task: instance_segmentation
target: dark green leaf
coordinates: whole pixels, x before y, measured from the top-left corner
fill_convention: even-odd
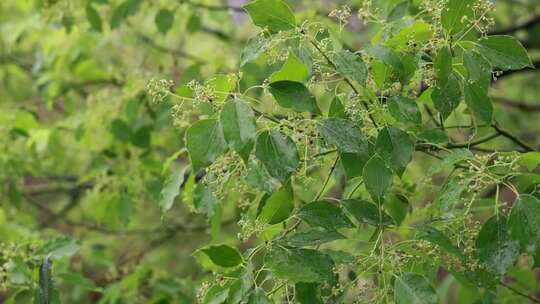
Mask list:
[[[461,90],[458,79],[455,74],[451,74],[448,79],[445,86],[437,86],[433,91],[431,95],[434,104],[436,109],[442,116],[445,119],[456,109],[459,104],[461,96]]]
[[[275,277],[286,280],[292,283],[305,282],[307,283],[316,282],[322,283],[335,281],[333,272],[334,264],[331,258],[327,255],[316,250],[308,249],[302,249],[296,248],[286,249],[279,247],[273,247],[267,254],[265,259],[266,265]]]
[[[280,0],[255,0],[244,6],[244,8],[250,16],[254,24],[260,27],[267,28],[272,32],[286,31],[296,27],[296,21],[293,13],[286,3]]]
[[[479,53],[483,55],[493,66],[505,70],[514,70],[521,69],[525,67],[533,67],[531,60],[526,50],[517,39],[511,36],[499,35],[494,35],[478,41],[478,45]]]
[[[435,291],[425,277],[419,274],[413,273],[404,273],[395,278],[394,289],[394,299],[396,304],[435,304],[439,303],[438,297]]]
[[[381,202],[384,195],[391,186],[392,184],[393,173],[386,165],[385,163],[379,156],[375,155],[367,162],[363,170],[363,176],[366,188],[370,194],[376,202]]]
[[[328,113],[328,117],[330,117],[346,119],[348,118],[346,112],[345,113],[345,108],[342,103],[338,97],[335,97],[332,101],[330,105]]]
[[[327,201],[315,201],[304,206],[298,211],[297,216],[312,226],[317,227],[322,227],[328,230],[333,230],[341,228],[350,228],[354,227],[350,220],[343,212],[338,204]]]
[[[435,166],[431,167],[428,172],[428,175],[436,174],[445,170],[451,169],[454,165],[464,161],[473,159],[474,155],[470,151],[466,149],[455,149],[439,163]]]
[[[534,197],[534,196],[522,194],[516,204],[512,208],[512,210],[508,220],[508,224],[511,236],[514,240],[518,241],[523,251],[530,253],[537,253],[540,249],[540,200]]]
[[[453,70],[452,63],[452,55],[449,47],[444,47],[440,49],[435,58],[434,65],[437,77],[437,82],[440,87],[445,87]]]
[[[465,29],[474,18],[474,13],[473,8],[475,0],[448,0],[441,13],[441,21],[443,28],[447,33],[452,35],[457,33]]]
[[[508,268],[514,264],[519,254],[519,243],[511,239],[507,229],[507,219],[502,215],[491,217],[485,224],[484,224],[479,233],[476,242],[476,247],[479,260],[487,266],[489,271],[499,276],[503,276],[506,272]]]
[[[223,245],[209,245],[205,247],[199,249],[195,251],[193,255],[202,266],[210,270],[220,272],[229,272],[238,268],[243,262],[243,258],[237,249],[231,246],[221,244]]]
[[[174,13],[167,9],[160,9],[156,15],[154,20],[156,25],[158,29],[162,34],[166,34],[171,28],[174,22]]]
[[[98,32],[102,32],[102,20],[98,12],[97,11],[91,3],[86,4],[86,15],[88,22],[89,22],[92,29]]]
[[[409,203],[406,197],[399,195],[392,195],[385,199],[384,205],[389,214],[393,219],[396,225],[400,225],[406,217],[409,209]]]
[[[491,82],[491,73],[492,69],[490,63],[481,55],[477,52],[473,51],[467,51],[463,53],[463,62],[464,66],[467,71],[467,80],[471,83],[475,83],[480,85],[486,92]]]
[[[375,226],[388,226],[394,224],[393,220],[386,212],[382,210],[382,206],[378,206],[370,202],[362,200],[352,199],[341,200],[341,203],[350,214],[354,216],[359,223],[372,225]]]
[[[299,112],[310,112],[316,114],[320,114],[321,112],[318,106],[315,98],[307,88],[302,83],[294,81],[284,80],[270,83],[269,90],[279,105],[284,108],[289,108]]]
[[[334,55],[333,60],[337,70],[341,75],[351,80],[355,81],[361,86],[365,86],[366,81],[368,73],[367,68],[361,57],[352,53],[347,50],[340,50]]]
[[[196,173],[200,169],[212,164],[217,158],[227,150],[227,145],[223,133],[222,125],[216,119],[207,119],[198,121],[191,126],[186,132],[186,146],[189,152],[193,169]]]
[[[360,153],[340,153],[340,161],[345,172],[346,178],[351,179],[357,177],[362,176],[364,167],[367,162],[370,158],[370,155],[367,153],[364,154]]]
[[[323,303],[321,299],[320,292],[320,286],[315,283],[295,283],[295,298],[299,304],[321,304]]]
[[[287,244],[297,247],[312,246],[317,246],[326,243],[338,240],[347,238],[338,232],[331,230],[310,230],[306,232],[301,232],[290,235],[286,240]]]
[[[263,223],[272,224],[276,224],[285,220],[289,217],[291,213],[294,208],[294,195],[293,190],[289,182],[278,191],[269,196],[263,203],[259,217]]]
[[[367,139],[363,134],[359,126],[355,123],[349,120],[340,118],[329,118],[321,121],[318,125],[318,129],[322,136],[328,144],[335,145],[341,152],[348,153],[368,154],[368,143]]]
[[[231,148],[235,150],[246,162],[248,159],[254,144],[256,133],[256,125],[254,113],[250,106],[240,100],[228,101],[223,107],[220,114],[220,122],[223,128],[224,137]]]
[[[482,86],[481,84],[465,82],[464,87],[464,95],[465,101],[468,107],[472,112],[476,119],[485,123],[490,124],[492,120],[493,112],[493,106],[491,101],[487,94],[486,90]]]
[[[251,294],[247,303],[248,304],[270,304],[272,303],[268,298],[264,289],[258,287],[254,289],[254,290]]]
[[[257,136],[256,145],[256,157],[264,164],[269,174],[284,183],[296,169],[299,165],[300,162],[298,152],[295,143],[289,138],[277,131],[264,131]]]
[[[390,126],[385,128],[379,132],[375,147],[376,152],[379,154],[389,167],[395,171],[398,175],[402,175],[408,164],[411,161],[414,150],[414,144],[407,133],[399,129]]]
[[[249,163],[246,179],[246,182],[251,186],[259,189],[267,193],[271,193],[277,190],[278,186],[278,183],[259,162],[253,161]]]
[[[417,125],[422,123],[422,119],[420,111],[417,104],[414,100],[401,96],[396,96],[389,99],[388,108],[390,113],[394,118],[400,122],[405,123],[413,124]]]

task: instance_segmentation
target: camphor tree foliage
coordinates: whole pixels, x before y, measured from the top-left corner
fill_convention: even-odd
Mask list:
[[[294,1],[273,0],[235,1],[49,0],[21,1],[9,0],[0,2],[0,303],[13,303],[540,303],[537,270],[540,265],[540,194],[538,105],[527,101],[538,97],[540,80],[534,69],[540,54],[540,14],[536,1],[440,0]]]

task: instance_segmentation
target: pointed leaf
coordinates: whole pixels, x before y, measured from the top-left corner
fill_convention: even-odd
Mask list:
[[[307,88],[302,83],[294,81],[284,80],[270,83],[269,90],[279,105],[284,108],[289,108],[299,112],[310,112],[316,114],[320,114],[321,112],[318,106],[315,98]]]
[[[263,28],[267,28],[272,32],[276,32],[289,30],[295,28],[296,22],[294,14],[284,1],[278,0],[255,0],[244,6],[244,8],[250,16],[254,24]]]
[[[186,132],[186,146],[189,152],[193,169],[196,173],[200,169],[212,164],[215,160],[227,150],[226,142],[223,133],[222,125],[216,119],[207,119],[198,121],[191,126]]]
[[[257,136],[256,147],[256,157],[263,163],[269,174],[284,183],[298,167],[300,162],[299,155],[295,143],[289,138],[277,131],[264,131]]]
[[[328,230],[333,230],[341,228],[350,228],[354,227],[352,223],[339,206],[338,204],[327,201],[315,201],[304,206],[298,211],[297,216],[306,222],[311,226],[324,228]]]

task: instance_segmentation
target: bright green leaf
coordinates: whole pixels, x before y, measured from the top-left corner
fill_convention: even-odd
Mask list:
[[[517,39],[511,36],[499,35],[494,35],[478,41],[478,47],[479,53],[483,55],[493,66],[505,70],[517,70],[526,67],[533,67],[531,60],[526,50]]]
[[[222,244],[223,245],[209,245],[205,247],[199,249],[195,251],[193,255],[200,264],[204,267],[210,270],[218,272],[229,272],[234,270],[238,268],[243,262],[243,258],[237,249],[231,246]]]
[[[167,9],[160,9],[156,15],[154,20],[156,25],[158,29],[162,34],[166,34],[171,28],[174,22],[174,13]]]
[[[272,32],[286,31],[296,27],[296,22],[294,14],[285,2],[281,0],[254,0],[244,6],[244,8],[250,16],[254,24],[260,27],[267,28]]]
[[[254,111],[242,100],[228,101],[223,107],[220,114],[220,122],[223,128],[224,137],[231,148],[233,149],[246,161],[253,148],[256,135],[256,125]]]
[[[381,199],[391,186],[392,184],[393,173],[386,165],[384,161],[379,156],[375,155],[367,162],[363,170],[363,176],[366,188],[370,194],[376,202],[381,202]]]
[[[395,278],[394,289],[394,299],[396,304],[435,304],[439,303],[438,297],[435,291],[426,278],[420,274],[412,273],[404,273]]]

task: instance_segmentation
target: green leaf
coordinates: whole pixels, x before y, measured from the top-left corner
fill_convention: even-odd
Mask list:
[[[333,58],[333,62],[336,66],[336,70],[343,76],[351,80],[356,81],[361,87],[365,86],[366,81],[368,73],[367,68],[361,57],[347,50],[341,50],[336,52]]]
[[[235,89],[237,84],[238,78],[236,74],[219,74],[212,77],[207,81],[206,80],[206,85],[212,88],[215,92],[214,97],[212,101],[214,103],[220,103],[224,101],[228,98],[230,92]]]
[[[318,106],[315,98],[307,88],[302,83],[294,81],[284,80],[270,83],[269,90],[279,105],[284,108],[289,108],[299,112],[310,112],[316,114],[320,114],[321,112]]]
[[[535,196],[521,194],[517,202],[512,208],[512,210],[508,220],[508,224],[511,236],[514,240],[518,241],[523,251],[534,254],[540,250],[540,200],[534,197]]]
[[[90,2],[86,5],[86,17],[92,29],[98,32],[102,32],[102,20],[98,12]]]
[[[271,44],[271,38],[267,37],[263,35],[257,35],[257,36],[250,38],[247,43],[243,50],[241,57],[240,66],[242,67],[246,64],[256,59],[264,52],[270,48]]]
[[[404,273],[395,278],[394,289],[394,299],[396,304],[436,304],[440,302],[435,291],[426,278],[420,274],[412,273]]]
[[[409,202],[407,198],[402,195],[392,195],[385,199],[384,204],[385,208],[388,212],[388,214],[392,217],[394,221],[397,226],[401,225],[401,224],[406,217],[409,210]]]
[[[297,216],[311,226],[324,228],[328,230],[333,230],[341,228],[353,228],[354,226],[347,216],[343,212],[343,211],[338,204],[327,201],[315,201],[303,206],[297,213]]]
[[[394,96],[389,99],[388,106],[389,111],[392,116],[398,121],[402,123],[418,125],[422,123],[421,113],[416,102],[409,98],[401,96]]]
[[[381,202],[382,198],[391,186],[392,184],[393,173],[386,165],[384,161],[378,155],[374,155],[366,164],[363,170],[363,176],[366,188],[370,194],[376,202]]]
[[[419,228],[419,233],[418,238],[427,241],[436,245],[443,249],[445,251],[454,255],[458,257],[463,257],[462,253],[445,234],[433,227],[425,225]]]
[[[179,195],[181,186],[184,180],[184,178],[186,167],[176,170],[171,170],[171,172],[167,178],[165,182],[164,186],[161,191],[160,199],[159,203],[162,214],[167,211],[173,206],[175,198]]]
[[[430,24],[423,21],[416,21],[410,25],[400,30],[398,34],[392,37],[386,41],[386,46],[400,51],[404,51],[408,49],[411,44],[415,44],[418,46],[427,41],[432,37],[433,31]]]
[[[379,227],[380,226],[386,227],[395,223],[393,220],[386,212],[381,209],[382,207],[376,205],[370,202],[364,200],[350,199],[341,200],[341,203],[350,214],[354,216],[359,223],[371,225]]]
[[[269,174],[282,182],[285,182],[297,168],[300,162],[298,152],[295,143],[288,137],[277,131],[267,131],[267,130],[260,133],[256,141],[256,157],[263,163]]]
[[[198,121],[191,126],[186,132],[186,144],[191,160],[193,169],[195,172],[211,164],[221,155],[227,150],[227,145],[223,133],[222,125],[215,119],[207,119]]]
[[[308,77],[309,72],[305,64],[296,56],[292,53],[290,53],[286,61],[283,65],[280,70],[273,73],[270,78],[271,83],[279,81],[286,80],[300,82],[304,81]]]
[[[464,95],[465,101],[468,107],[472,112],[476,119],[489,124],[491,123],[493,114],[493,106],[491,101],[487,94],[486,90],[479,84],[466,82],[464,85]]]
[[[259,162],[251,161],[248,166],[247,176],[246,177],[246,181],[248,185],[264,191],[262,192],[271,193],[277,190],[278,186],[278,183]]]
[[[431,95],[434,105],[437,110],[442,116],[445,119],[456,109],[459,104],[461,96],[461,90],[457,76],[455,74],[451,74],[448,79],[448,80],[444,86],[437,86],[433,91]]]
[[[493,66],[503,70],[517,70],[526,67],[533,67],[532,62],[526,50],[517,39],[511,36],[499,35],[494,35],[478,41],[478,50]]]
[[[256,135],[256,125],[254,113],[250,106],[241,100],[228,101],[223,107],[220,114],[220,122],[223,128],[224,137],[230,147],[235,150],[246,162],[253,148]]]
[[[80,248],[80,244],[75,240],[68,238],[58,238],[60,239],[55,239],[48,242],[41,248],[37,251],[36,255],[50,258],[52,260],[56,260],[60,259],[64,257],[69,257],[75,254]]]
[[[362,176],[364,167],[367,162],[370,158],[370,155],[367,153],[340,153],[339,159],[344,170],[347,178],[350,179],[357,177]]]
[[[463,64],[467,72],[467,80],[471,83],[475,83],[481,86],[486,92],[491,82],[492,77],[492,69],[490,64],[482,55],[475,51],[470,50],[463,52]]]
[[[475,0],[448,0],[443,9],[441,13],[441,23],[443,28],[446,32],[451,35],[458,33],[465,29],[474,18],[474,14],[473,7]]]
[[[192,254],[200,264],[207,269],[218,272],[230,272],[237,269],[243,262],[243,258],[239,251],[234,247],[224,244],[219,245],[209,245],[199,249]]]
[[[111,22],[111,29],[114,29],[120,26],[123,21],[128,17],[135,14],[138,10],[143,0],[126,0],[122,2],[117,6],[113,9],[110,24]]]
[[[270,304],[272,303],[268,298],[264,289],[257,287],[251,294],[247,303],[248,304]]]
[[[527,168],[527,170],[532,171],[537,168],[540,164],[540,152],[533,151],[535,152],[528,152],[520,155],[519,163]]]
[[[461,162],[474,159],[472,152],[467,149],[455,149],[447,156],[440,162],[436,165],[431,167],[428,171],[428,175],[433,175],[443,171],[451,169],[455,165]]]
[[[291,283],[306,282],[306,283],[315,282],[323,283],[327,282],[331,282],[335,281],[333,272],[334,264],[331,258],[327,255],[315,250],[294,248],[286,249],[276,246],[271,249],[266,256],[265,261],[266,265],[276,278],[287,280]]]
[[[340,118],[329,118],[321,121],[317,126],[319,131],[326,142],[331,145],[335,145],[341,152],[348,153],[368,154],[368,143],[367,139],[363,134],[359,126],[352,121]]]
[[[310,230],[306,232],[295,233],[289,236],[285,241],[288,244],[295,247],[314,246],[318,246],[333,241],[347,238],[340,233],[333,230]]]
[[[389,167],[394,170],[397,174],[401,176],[412,158],[412,154],[414,151],[414,144],[407,133],[399,129],[390,126],[385,128],[379,132],[375,147],[376,152],[379,154]]]
[[[254,24],[262,28],[267,28],[271,32],[276,32],[289,30],[296,27],[296,21],[293,13],[286,3],[280,0],[255,0],[244,6],[244,8],[250,16]]]
[[[5,272],[9,283],[17,285],[26,284],[30,284],[32,281],[28,267],[24,261],[21,256],[16,256],[4,264]]]
[[[434,201],[432,206],[438,210],[438,212],[443,214],[451,211],[456,210],[453,208],[461,202],[461,197],[465,190],[468,185],[468,180],[461,178],[457,176],[454,176],[442,187]]]
[[[303,304],[321,304],[323,303],[321,299],[320,290],[321,290],[319,285],[315,283],[295,283],[295,298],[298,303]]]
[[[434,67],[436,72],[437,78],[437,82],[440,87],[445,87],[453,70],[452,63],[452,55],[449,47],[445,46],[440,49],[435,58],[434,63]]]
[[[158,29],[162,34],[166,34],[171,28],[173,26],[174,20],[174,13],[167,9],[160,9],[156,15],[154,21]]]
[[[285,220],[289,217],[291,213],[294,208],[294,195],[292,187],[288,182],[278,191],[269,196],[263,203],[259,217],[263,223],[271,224],[271,225],[279,223]]]
[[[328,113],[328,117],[347,119],[348,117],[346,113],[345,108],[339,98],[339,97],[336,96],[332,101],[330,105]]]
[[[487,266],[489,271],[501,277],[506,273],[507,269],[514,264],[519,254],[519,244],[510,237],[507,228],[507,219],[502,215],[491,217],[485,224],[484,224],[479,233],[476,242],[476,247],[479,260]]]
[[[198,183],[195,188],[193,192],[193,202],[194,206],[198,213],[203,214],[209,220],[213,218],[217,211],[219,207],[219,202],[214,194],[213,187],[210,185],[206,185],[202,183]]]

